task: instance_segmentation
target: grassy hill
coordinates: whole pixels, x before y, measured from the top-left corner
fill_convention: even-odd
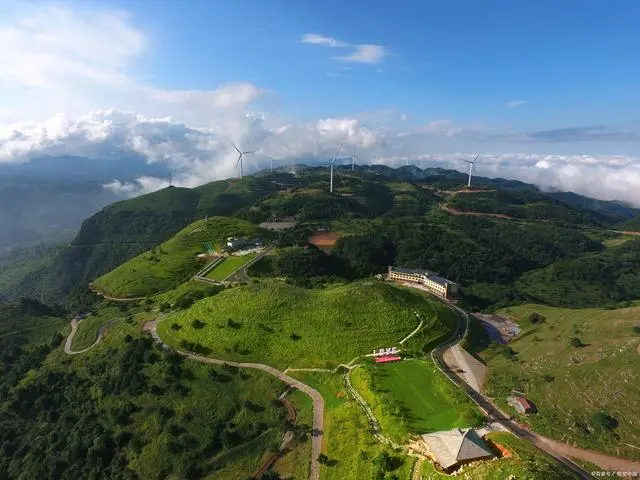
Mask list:
[[[413,330],[419,323],[414,312],[418,311],[427,324],[418,337],[423,345],[444,337],[452,331],[457,320],[450,311],[426,295],[374,281],[365,281],[310,290],[283,283],[265,283],[227,290],[217,296],[201,300],[187,310],[178,313],[160,324],[157,330],[166,342],[184,350],[194,349],[193,344],[199,344],[204,352],[216,357],[232,360],[264,362],[280,368],[335,366],[372,351],[372,349],[392,346]],[[205,325],[198,326],[196,319]]]
[[[124,262],[144,252],[166,240],[197,219],[207,216],[233,214],[269,195],[280,187],[265,179],[248,177],[240,181],[222,181],[210,183],[194,189],[171,187],[132,199],[113,203],[83,222],[80,231],[71,244],[61,249],[46,266],[30,271],[28,275],[19,277],[15,274],[12,281],[1,287],[0,294],[10,298],[28,296],[52,303],[61,303],[65,300],[75,302],[85,294],[87,283],[112,270]]]
[[[640,306],[616,310],[594,309],[581,310],[556,308],[538,305],[525,305],[506,309],[500,312],[518,320],[526,330],[507,347],[490,347],[479,355],[488,363],[490,373],[486,385],[487,392],[503,403],[512,388],[524,392],[537,406],[539,413],[522,419],[540,433],[563,441],[629,458],[640,459],[640,451],[627,446],[640,444],[640,428],[637,424],[637,400],[640,396],[640,373],[637,368],[640,357],[640,335],[632,329],[640,324]],[[601,411],[615,419],[617,426],[610,429],[603,427],[594,415]],[[526,319],[534,311],[545,317],[544,322],[533,324]],[[579,339],[583,346],[571,346],[573,336]]]
[[[101,292],[112,296],[133,297],[145,296],[176,287],[190,278],[204,265],[203,261],[197,258],[197,254],[205,252],[204,244],[208,242],[219,251],[225,244],[227,238],[231,236],[259,236],[266,241],[273,236],[272,232],[242,220],[228,217],[213,217],[192,223],[166,242],[128,261],[92,282],[93,286]]]

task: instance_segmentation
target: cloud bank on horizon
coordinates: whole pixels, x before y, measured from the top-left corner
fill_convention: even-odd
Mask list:
[[[394,108],[304,120],[289,116],[273,106],[277,91],[248,81],[225,83],[210,89],[177,90],[160,87],[135,69],[153,47],[152,37],[135,25],[130,13],[114,10],[92,11],[81,5],[73,8],[68,6],[19,7],[0,17],[0,44],[13,46],[0,52],[0,163],[22,162],[44,155],[80,155],[100,161],[123,155],[137,155],[152,163],[165,163],[174,173],[173,184],[193,187],[213,180],[236,176],[236,154],[230,142],[257,152],[244,163],[249,170],[266,168],[270,156],[282,164],[328,158],[341,143],[347,153],[357,148],[361,161],[396,166],[409,161],[419,166],[439,166],[465,171],[463,159],[481,152],[478,175],[516,179],[609,200],[616,199],[640,205],[640,159],[628,146],[640,141],[640,125],[617,126],[601,125],[534,130],[508,130],[485,123],[457,122],[446,117],[414,122],[404,110]],[[367,69],[388,59],[389,48],[372,43],[357,43],[309,32],[290,41],[312,49],[316,45],[338,53],[331,60]],[[124,183],[116,178],[104,187],[128,196],[163,188],[168,180],[143,176],[134,183]],[[521,110],[530,104],[522,100],[505,100],[500,107]],[[590,153],[594,144],[605,145],[611,153]]]

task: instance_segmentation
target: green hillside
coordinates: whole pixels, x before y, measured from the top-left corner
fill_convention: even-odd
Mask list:
[[[486,391],[503,404],[511,389],[525,392],[538,408],[538,413],[519,420],[531,424],[537,432],[563,441],[629,458],[640,459],[640,452],[628,445],[638,445],[640,441],[640,429],[637,424],[637,400],[640,396],[640,373],[637,368],[640,357],[640,335],[633,327],[640,327],[640,307],[611,310],[593,308],[581,310],[556,308],[538,305],[525,305],[505,309],[500,312],[519,320],[525,331],[506,348],[491,347],[480,354],[487,362],[490,373],[486,383]],[[600,411],[615,419],[616,426],[605,429],[595,416]],[[533,311],[543,316],[545,320],[533,324],[527,320]],[[573,346],[572,341],[575,336],[583,346]]]
[[[76,357],[69,357],[62,352],[62,335],[48,340],[32,337],[23,345],[9,344],[9,337],[0,337],[0,426],[0,478],[214,478],[228,480],[249,477],[281,442],[286,426],[286,411],[276,400],[284,386],[267,374],[222,367],[205,366],[165,352],[140,334],[140,318],[114,322],[109,328],[105,340],[89,351]],[[4,319],[6,311],[0,308],[0,321]],[[29,315],[37,315],[32,305]]]
[[[572,259],[559,261],[541,270],[535,270],[525,274],[517,283],[517,288],[522,292],[538,302],[557,306],[580,307],[611,306],[621,302],[640,298],[640,239],[635,238],[596,254],[591,254]]]
[[[501,214],[520,219],[537,220],[547,220],[586,225],[610,225],[616,222],[617,218],[612,218],[593,210],[577,208],[561,201],[539,192],[517,189],[498,189],[498,190],[472,194],[459,194],[450,199],[448,203],[451,207],[463,211]]]
[[[278,282],[253,285],[226,291],[214,297],[200,300],[187,310],[179,312],[160,324],[158,331],[166,342],[184,350],[200,349],[211,356],[231,360],[264,362],[280,368],[334,366],[370,352],[375,348],[394,346],[419,324],[414,311],[418,311],[426,323],[417,349],[434,342],[450,333],[457,321],[451,312],[439,303],[422,294],[375,281],[364,281],[354,283],[309,290]]]
[[[205,263],[196,256],[205,252],[204,244],[209,243],[219,251],[225,244],[227,238],[231,236],[258,236],[267,241],[274,235],[270,232],[240,219],[225,217],[213,217],[192,223],[166,242],[128,261],[112,271],[92,282],[93,286],[101,292],[112,296],[133,297],[146,296],[176,287],[187,280],[203,267]]]

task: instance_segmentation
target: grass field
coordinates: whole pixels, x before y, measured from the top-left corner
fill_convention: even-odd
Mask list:
[[[464,478],[476,480],[503,480],[508,479],[547,480],[579,480],[578,476],[550,457],[543,454],[527,442],[520,440],[508,433],[492,433],[487,436],[490,441],[501,444],[506,447],[512,452],[512,456],[508,458],[503,458],[497,461],[481,462],[464,467]],[[422,472],[422,479],[427,480],[450,479],[452,476],[439,474],[429,462],[424,462]]]
[[[540,411],[521,420],[532,425],[537,432],[563,441],[629,458],[640,459],[640,451],[627,445],[640,445],[640,426],[637,422],[638,416],[637,400],[640,396],[640,372],[638,368],[640,360],[640,335],[633,331],[633,327],[640,324],[640,307],[613,310],[597,309],[565,309],[533,305],[506,308],[500,312],[519,320],[524,331],[519,338],[509,344],[514,353],[499,349],[488,348],[479,354],[488,362],[489,372],[486,387],[488,393],[503,403],[512,388],[525,392]],[[619,424],[611,431],[594,423],[592,415],[601,410],[615,418]],[[525,319],[534,311],[546,317],[544,322],[534,325]],[[569,344],[572,337],[578,337],[585,346],[575,348]]]
[[[213,217],[208,219],[194,222],[165,243],[126,262],[93,282],[93,286],[102,292],[112,296],[129,297],[148,296],[162,291],[174,288],[186,281],[205,265],[196,255],[204,252],[204,243],[211,243],[216,250],[222,248],[228,236],[259,236],[266,241],[274,235],[269,231],[240,219],[224,217]]]
[[[228,256],[205,276],[208,278],[221,281],[225,279],[238,269],[256,257],[256,254],[252,253],[242,256]]]
[[[344,387],[342,374],[338,374],[311,372],[292,372],[291,375],[316,389],[322,394],[325,401],[324,434],[324,445],[323,450],[333,465],[321,465],[321,480],[352,480],[373,479],[375,470],[372,460],[385,449],[375,438],[372,433],[366,417],[360,406],[348,396]],[[408,479],[412,462],[410,458],[399,453],[393,455],[398,457],[402,463],[393,473],[402,479]]]
[[[381,425],[383,433],[398,441],[407,440],[407,434],[420,434],[460,427],[476,426],[482,423],[483,417],[470,400],[458,389],[428,360],[406,360],[398,363],[371,365],[353,370],[351,374],[352,384],[369,404]]]
[[[280,368],[334,366],[370,352],[375,348],[392,346],[414,329],[418,323],[414,311],[419,311],[426,324],[416,340],[427,344],[450,334],[453,327],[449,310],[425,294],[375,281],[363,281],[349,284],[310,290],[279,282],[255,284],[229,290],[196,303],[189,309],[178,313],[158,326],[159,333],[165,341],[179,348],[183,341],[200,344],[211,350],[211,356],[232,360],[263,362]],[[204,327],[194,328],[192,323],[196,318],[204,323]]]

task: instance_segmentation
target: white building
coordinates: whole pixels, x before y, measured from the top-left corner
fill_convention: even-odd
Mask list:
[[[409,269],[400,267],[390,266],[388,270],[388,275],[389,279],[415,283],[423,285],[430,291],[436,294],[447,298],[458,293],[458,284],[450,281],[430,271],[417,269]]]

